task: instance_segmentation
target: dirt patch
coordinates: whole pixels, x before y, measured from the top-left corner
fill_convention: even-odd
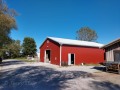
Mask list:
[[[120,85],[120,75],[115,73],[101,72],[97,73],[93,73],[93,75],[94,77],[92,78],[103,81],[107,81],[115,84]]]

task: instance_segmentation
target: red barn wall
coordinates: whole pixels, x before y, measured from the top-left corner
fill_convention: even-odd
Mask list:
[[[44,58],[45,50],[51,50],[50,61],[51,59],[51,64],[61,65],[60,64],[60,45],[59,44],[54,42],[51,40],[47,39],[40,48],[40,61],[43,62],[44,62]],[[47,43],[47,40],[49,40],[49,43]],[[55,60],[55,58],[56,58],[56,59]]]
[[[99,63],[104,62],[104,50],[98,48],[90,47],[79,46],[75,46],[63,45],[62,48],[62,55],[61,59],[62,57],[62,62],[68,62],[68,53],[72,53],[75,54],[75,65],[78,65],[82,63],[92,63],[96,64]]]

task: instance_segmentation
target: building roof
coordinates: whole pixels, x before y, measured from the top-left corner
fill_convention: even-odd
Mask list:
[[[87,41],[76,40],[68,39],[60,38],[52,37],[48,37],[48,39],[50,39],[60,44],[61,45],[71,45],[84,46],[95,47],[99,47],[99,48],[103,46],[104,45],[99,43]]]
[[[102,48],[106,48],[119,42],[120,42],[120,38],[117,39],[103,46]]]

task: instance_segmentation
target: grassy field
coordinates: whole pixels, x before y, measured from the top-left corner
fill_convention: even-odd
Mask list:
[[[24,62],[36,62],[36,60],[29,60],[25,57],[22,57],[18,58],[13,58]]]

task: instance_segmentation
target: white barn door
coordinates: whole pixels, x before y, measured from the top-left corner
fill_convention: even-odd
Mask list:
[[[46,49],[44,52],[44,63],[46,63]]]
[[[68,65],[71,65],[71,53],[69,53],[68,56]]]
[[[68,56],[68,65],[74,65],[75,63],[75,54],[73,53],[69,53]]]

